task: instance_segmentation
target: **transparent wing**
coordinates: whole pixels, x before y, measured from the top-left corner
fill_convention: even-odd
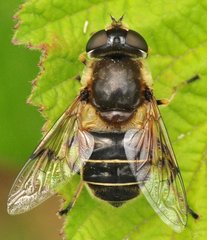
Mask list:
[[[185,191],[182,179],[176,159],[168,137],[167,132],[160,115],[155,99],[145,104],[145,111],[146,116],[142,127],[137,129],[131,129],[126,133],[124,143],[125,151],[128,159],[137,161],[130,163],[132,171],[136,178],[142,192],[150,204],[164,222],[170,226],[174,230],[178,232],[183,230],[187,223],[187,213],[188,211]]]
[[[71,106],[60,118],[45,136],[24,167],[16,179],[9,194],[8,203],[8,214],[19,214],[28,211],[41,203],[50,197],[55,193],[55,189],[61,184],[69,180],[70,176],[77,172],[81,169],[84,160],[89,158],[93,150],[93,137],[88,132],[79,130],[79,114],[83,107],[82,103],[78,97]]]

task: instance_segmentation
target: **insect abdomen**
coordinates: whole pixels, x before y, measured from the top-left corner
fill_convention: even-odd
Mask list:
[[[109,133],[101,132],[102,133],[95,132],[91,132],[94,138],[95,143],[93,152],[90,158],[86,163],[83,169],[83,180],[88,183],[88,185],[92,190],[97,197],[109,202],[115,206],[119,206],[122,201],[122,203],[135,197],[139,194],[139,188],[136,180],[130,168],[130,164],[129,164],[125,154],[123,143],[124,135],[126,133],[118,132]]]

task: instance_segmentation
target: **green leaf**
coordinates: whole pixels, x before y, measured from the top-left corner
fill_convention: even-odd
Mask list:
[[[43,0],[30,0],[23,4],[17,15],[18,19],[18,26],[15,33],[14,42],[18,44],[25,44],[32,48],[42,50],[42,55],[39,74],[33,85],[33,90],[29,100],[33,104],[41,108],[45,117],[51,125],[65,109],[79,91],[79,83],[73,79],[81,72],[84,66],[78,61],[79,54],[84,51],[87,40],[91,33],[104,28],[106,24],[110,23],[109,13],[117,17],[125,13],[124,22],[128,24],[130,28],[140,32],[147,40],[150,47],[149,65],[153,75],[155,95],[158,99],[170,97],[174,87],[198,73],[201,80],[178,89],[177,93],[170,105],[160,109],[168,129],[184,180],[187,192],[190,207],[200,214],[200,219],[196,222],[190,217],[186,230],[179,234],[175,233],[164,224],[154,212],[142,196],[132,201],[120,208],[116,209],[94,198],[85,188],[76,204],[66,219],[65,232],[67,239],[82,240],[80,239],[100,240],[111,239],[115,240],[128,239],[151,239],[155,240],[182,239],[188,239],[201,240],[206,238],[207,230],[207,209],[206,205],[207,193],[206,169],[207,151],[207,91],[206,76],[207,70],[206,66],[207,46],[207,1],[185,0],[178,1],[160,0],[155,1],[127,0],[100,1],[96,0],[85,1]],[[64,190],[65,194],[71,199],[79,180],[77,175]],[[86,34],[83,30],[86,21],[88,21],[88,26]]]

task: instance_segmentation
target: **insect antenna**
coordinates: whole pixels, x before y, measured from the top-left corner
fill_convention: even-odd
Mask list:
[[[122,21],[124,17],[124,13],[118,20],[114,19],[116,18],[110,14],[110,15],[112,22],[112,26],[121,26],[122,25]]]

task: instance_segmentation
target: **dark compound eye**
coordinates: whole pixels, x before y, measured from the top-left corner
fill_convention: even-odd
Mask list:
[[[93,35],[92,36],[89,40],[86,47],[86,51],[88,52],[95,49],[105,45],[107,44],[107,35],[105,30],[101,30],[97,32]]]
[[[138,33],[132,30],[129,30],[127,33],[126,40],[126,44],[130,46],[141,50],[147,53],[148,51],[148,46],[144,38]]]

